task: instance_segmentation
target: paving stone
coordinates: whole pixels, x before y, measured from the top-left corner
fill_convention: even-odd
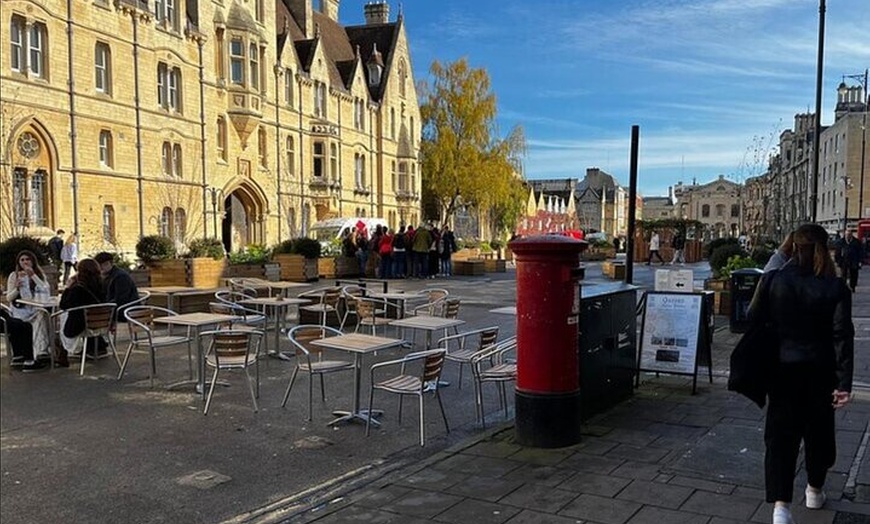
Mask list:
[[[628,485],[631,481],[628,479],[596,474],[587,472],[580,472],[567,481],[562,483],[557,487],[577,493],[584,493],[598,495],[608,497],[613,497]]]
[[[526,509],[521,512],[509,520],[506,524],[582,524],[584,521],[574,518],[538,512]]]
[[[577,451],[581,451],[589,454],[602,455],[606,453],[618,445],[619,443],[601,438],[591,437],[582,440],[580,444],[576,448]]]
[[[560,514],[604,524],[624,524],[641,508],[640,504],[624,501],[620,501],[588,494],[582,494],[562,510]]]
[[[686,451],[680,459],[668,466],[678,473],[685,473],[689,476],[750,486],[763,487],[763,469],[764,445],[761,429],[735,426],[726,426],[721,424],[716,426],[695,442],[693,446]]]
[[[705,524],[710,520],[708,516],[691,513],[687,513],[649,506],[645,506],[627,522],[630,524]]]
[[[725,519],[720,517],[713,517],[713,519],[708,523],[711,524],[744,524],[745,521],[738,521],[729,519]]]
[[[533,464],[554,466],[560,463],[573,454],[574,451],[558,449],[549,449],[525,448],[510,456],[511,460],[519,461],[524,463]]]
[[[633,461],[654,463],[658,462],[667,455],[669,450],[650,447],[639,447],[625,444],[621,444],[607,453],[606,456],[620,458]]]
[[[690,439],[696,439],[703,435],[707,429],[678,424],[666,423],[654,423],[646,430],[652,433],[663,436],[683,438],[683,440]]]
[[[704,415],[689,415],[680,420],[681,425],[704,427],[713,427],[721,422],[722,416],[706,414]]]
[[[607,435],[607,439],[623,443],[638,446],[646,446],[652,443],[659,436],[651,432],[627,429],[615,429]]]
[[[692,478],[684,476],[677,475],[668,481],[669,484],[681,486],[723,494],[729,494],[733,492],[735,488],[735,486],[731,484],[715,482],[696,478]]]
[[[431,518],[445,511],[463,500],[463,498],[453,495],[443,493],[422,491],[418,490],[411,490],[410,492],[384,505],[383,508],[386,511],[407,515],[420,517]]]
[[[575,472],[569,469],[549,466],[542,466],[531,464],[521,466],[502,477],[509,480],[520,480],[524,482],[551,486],[555,486],[563,482],[575,474]]]
[[[485,476],[498,477],[506,474],[511,471],[520,467],[521,463],[502,458],[487,457],[467,455],[460,455],[441,462],[435,465],[435,469],[443,469],[480,476]]]
[[[539,484],[529,484],[519,488],[500,500],[500,503],[515,506],[521,509],[526,508],[549,513],[556,513],[577,497],[577,493],[570,491],[551,487]]]
[[[519,445],[499,440],[491,440],[478,443],[464,450],[463,453],[467,454],[491,457],[504,458],[512,455],[523,448]]]
[[[208,490],[224,483],[229,482],[232,478],[214,471],[208,470],[202,470],[183,477],[178,478],[176,481],[179,485],[191,486],[201,490]]]
[[[519,508],[477,500],[466,499],[437,516],[435,520],[442,522],[461,524],[467,524],[471,523],[480,524],[501,524],[520,512]]]
[[[608,474],[621,465],[624,461],[620,459],[605,457],[578,452],[573,455],[562,462],[559,466],[577,471],[581,471],[604,474]]]
[[[411,490],[410,488],[394,485],[389,485],[379,489],[370,489],[363,493],[363,497],[356,503],[364,507],[380,508],[385,504],[409,493]]]
[[[443,491],[450,487],[467,479],[469,475],[453,471],[446,471],[429,468],[414,473],[399,480],[394,484],[401,486],[438,491]]]
[[[372,524],[395,524],[407,522],[407,517],[374,508],[369,508],[354,506],[348,506],[336,512],[325,516],[314,521],[315,524],[365,523]]]
[[[582,427],[581,431],[581,435],[586,436],[590,436],[599,437],[604,436],[610,433],[614,429],[611,427],[601,425],[595,424],[587,424]]]
[[[611,472],[612,476],[623,477],[632,479],[651,480],[655,479],[662,472],[663,466],[657,464],[653,464],[633,462],[626,462]]]
[[[680,509],[697,513],[708,515],[747,520],[754,514],[760,503],[759,499],[755,499],[731,495],[718,494],[705,491],[695,491],[683,505]]]
[[[634,480],[615,497],[622,500],[628,500],[641,503],[642,504],[675,509],[679,508],[682,504],[692,494],[693,489],[674,485],[638,480]]]
[[[471,476],[456,484],[445,491],[453,494],[486,501],[495,502],[512,492],[524,484],[522,480],[510,480],[499,478]]]

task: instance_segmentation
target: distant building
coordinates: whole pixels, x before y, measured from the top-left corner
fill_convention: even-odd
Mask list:
[[[668,196],[652,196],[643,198],[643,204],[642,215],[637,218],[645,221],[683,218],[679,213],[672,185],[668,190]]]
[[[718,179],[708,183],[699,185],[695,182],[691,185],[685,185],[681,182],[674,187],[674,194],[678,203],[679,213],[682,218],[700,221],[705,227],[705,239],[733,236],[738,237],[742,230],[742,215],[741,208],[742,186],[725,178],[724,175],[719,175]]]

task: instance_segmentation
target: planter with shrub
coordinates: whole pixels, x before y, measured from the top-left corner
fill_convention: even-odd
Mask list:
[[[192,241],[189,247],[187,262],[187,276],[188,284],[193,287],[209,289],[219,287],[227,265],[222,243],[216,239],[205,238]]]
[[[318,264],[318,259],[321,254],[321,245],[319,241],[305,237],[293,240],[293,252],[298,255],[302,256],[304,260],[303,273],[301,281],[306,282],[317,281],[319,277]]]
[[[177,252],[173,241],[167,237],[156,235],[142,237],[135,247],[137,256],[148,270],[150,286],[154,287],[177,286],[187,286],[186,260],[176,258]]]
[[[228,259],[228,265],[224,275],[228,278],[258,278],[272,281],[276,281],[280,280],[280,264],[271,261],[271,253],[269,249],[261,245],[250,245],[237,252],[229,254]]]
[[[305,282],[305,260],[303,256],[293,252],[293,240],[289,239],[275,245],[272,249],[272,261],[280,265],[280,279],[284,281]]]

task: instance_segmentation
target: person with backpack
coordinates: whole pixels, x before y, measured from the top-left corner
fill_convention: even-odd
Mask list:
[[[452,276],[452,254],[456,252],[457,248],[454,234],[447,225],[444,225],[441,234],[440,251],[441,269],[441,274],[448,277]]]
[[[369,254],[367,234],[366,230],[362,230],[357,233],[356,242],[355,246],[356,250],[355,255],[358,261],[360,277],[362,278],[366,277],[366,271]]]
[[[401,226],[398,233],[393,237],[392,248],[393,246],[392,258],[393,262],[392,273],[393,278],[405,278],[406,274],[406,250],[407,240],[405,230],[405,226]]]
[[[427,228],[421,225],[415,232],[412,246],[412,250],[414,254],[414,275],[419,278],[423,279],[427,278],[429,271],[429,252],[432,241],[432,237]]]
[[[427,277],[431,279],[435,278],[439,272],[440,252],[443,248],[441,241],[440,233],[436,227],[430,225],[430,229],[431,241],[429,250],[428,261],[429,269]]]
[[[394,238],[387,227],[384,227],[379,243],[380,267],[380,278],[385,279],[392,278],[392,258]]]
[[[685,248],[685,237],[682,231],[678,229],[675,232],[672,241],[672,246],[674,250],[673,259],[668,263],[672,265],[676,263],[683,265],[685,264],[684,250]]]

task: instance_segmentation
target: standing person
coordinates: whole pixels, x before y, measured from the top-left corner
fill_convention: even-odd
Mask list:
[[[49,357],[49,343],[47,329],[47,319],[45,313],[37,308],[20,304],[18,299],[48,298],[50,294],[50,287],[39,265],[36,255],[32,251],[24,250],[17,255],[16,269],[8,276],[7,283],[6,299],[12,305],[11,312],[12,317],[30,324],[32,329],[32,358],[24,361],[22,371],[35,371],[45,367],[45,362]]]
[[[405,232],[405,226],[401,226],[398,233],[394,235],[392,243],[393,251],[392,255],[393,261],[393,265],[392,276],[395,278],[404,278],[406,274],[406,252],[407,240]]]
[[[437,276],[439,269],[440,254],[443,248],[439,230],[432,225],[429,225],[429,230],[431,237],[428,259],[429,270],[427,275],[429,279],[433,279]]]
[[[422,225],[416,229],[412,246],[412,251],[414,252],[415,266],[415,276],[422,279],[427,278],[429,270],[428,266],[429,258],[428,254],[431,244],[431,236],[427,228]]]
[[[618,236],[614,236],[613,241],[612,241],[615,251],[615,253],[618,253],[620,249],[620,240]]]
[[[442,227],[441,240],[442,250],[440,254],[441,262],[441,272],[444,276],[451,277],[452,275],[452,254],[456,252],[457,248],[454,234],[446,224]]]
[[[653,256],[657,257],[661,264],[664,265],[665,263],[659,252],[660,246],[660,238],[656,230],[652,230],[651,234],[650,243],[650,250],[648,260],[646,265],[650,266]]]
[[[385,226],[383,229],[382,235],[379,242],[378,250],[380,257],[380,278],[385,279],[393,278],[392,269],[393,262],[392,258],[394,237],[390,232],[389,228]]]
[[[379,252],[380,248],[380,243],[383,233],[383,225],[377,225],[374,233],[371,237],[368,244],[369,256],[373,261],[375,278],[382,278],[380,267],[380,263],[381,261]]]
[[[782,268],[791,259],[793,252],[794,244],[793,237],[795,232],[790,232],[785,238],[781,244],[770,258],[763,269],[764,274],[774,270]]]
[[[843,273],[843,279],[847,282],[850,289],[854,293],[856,289],[863,252],[862,245],[850,230],[846,230],[842,245]]]
[[[65,231],[62,229],[58,229],[55,234],[48,242],[49,251],[51,256],[52,262],[59,271],[62,264],[62,249],[64,245],[64,239]]]
[[[70,271],[76,267],[77,259],[77,240],[75,234],[71,234],[67,238],[61,250],[60,255],[62,262],[63,260],[64,267],[62,283],[65,287],[69,277]]]
[[[416,277],[416,257],[413,248],[413,244],[416,233],[412,225],[409,225],[406,232],[406,257],[407,265],[406,278],[411,278]]]
[[[59,306],[62,311],[82,306],[105,303],[105,297],[101,277],[101,267],[94,259],[84,259],[79,263],[76,275],[70,279],[69,284],[61,296]],[[56,355],[56,364],[62,367],[69,367],[69,356],[76,353],[78,337],[85,329],[85,319],[83,311],[76,311],[69,313],[65,312],[60,315],[60,337],[63,348],[58,348]]]
[[[767,323],[776,341],[773,347],[776,357],[766,386],[769,405],[767,410],[764,439],[766,447],[765,468],[766,501],[774,503],[773,524],[794,524],[789,507],[792,497],[798,453],[803,440],[807,474],[806,507],[819,510],[825,503],[824,486],[828,469],[836,462],[834,411],[848,404],[852,385],[854,341],[854,329],[851,316],[852,296],[844,283],[838,279],[827,248],[828,236],[823,227],[807,223],[795,231],[793,237],[794,248],[791,261],[780,269],[764,275],[749,310],[751,317]]]
[[[357,231],[356,244],[356,256],[359,268],[360,278],[366,278],[366,270],[369,254],[367,234],[366,230]]]
[[[685,264],[684,252],[685,246],[685,235],[681,230],[677,229],[672,240],[672,246],[674,250],[674,254],[672,259],[669,264],[679,263],[681,265]]]
[[[105,301],[117,304],[118,308],[117,313],[117,319],[122,322],[126,321],[123,315],[125,305],[139,299],[137,286],[130,275],[127,271],[118,267],[114,263],[114,258],[112,254],[107,252],[100,252],[93,258],[99,265],[103,280]]]

